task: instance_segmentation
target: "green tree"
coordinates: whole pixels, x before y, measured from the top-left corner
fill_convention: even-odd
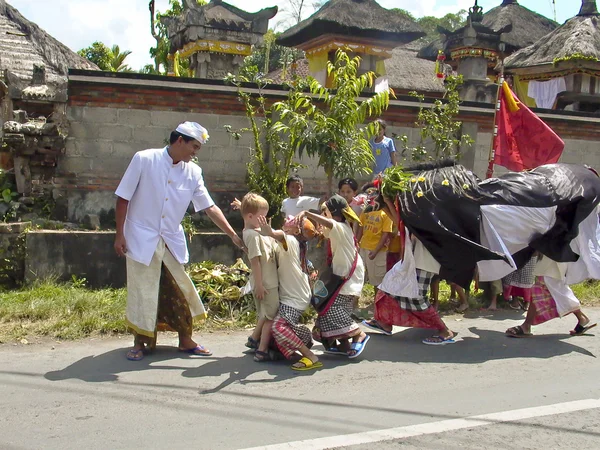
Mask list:
[[[98,66],[101,70],[106,71],[111,71],[111,67],[112,55],[111,49],[101,42],[96,41],[90,46],[86,48],[79,50],[77,53],[81,56],[87,59]]]
[[[78,54],[97,65],[102,71],[121,72],[132,72],[131,68],[123,62],[131,52],[127,50],[121,53],[119,45],[115,45],[111,48],[107,47],[104,43],[96,41],[89,47],[79,50]]]
[[[418,114],[416,125],[420,132],[420,142],[414,147],[409,146],[407,135],[397,137],[402,144],[403,149],[401,153],[404,157],[408,151],[413,161],[439,160],[443,158],[452,157],[460,159],[461,151],[464,146],[471,146],[474,141],[467,135],[462,133],[462,122],[457,119],[460,109],[460,98],[458,89],[463,82],[462,76],[455,77],[451,76],[445,79],[445,92],[443,101],[438,98],[431,107],[422,106]],[[410,94],[423,101],[423,97],[414,93]]]
[[[132,52],[128,50],[121,52],[119,45],[113,45],[110,51],[110,70],[114,72],[131,72],[132,70],[128,65],[124,63],[125,60]]]
[[[455,13],[449,13],[442,17],[426,16],[416,19],[417,22],[427,34],[425,40],[431,41],[439,36],[438,26],[446,29],[450,31],[453,31],[465,25],[467,17],[467,11],[463,9]]]

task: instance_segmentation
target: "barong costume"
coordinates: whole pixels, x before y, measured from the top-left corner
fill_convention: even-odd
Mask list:
[[[513,173],[482,181],[464,167],[446,164],[434,166],[422,166],[412,169],[415,176],[409,189],[398,194],[401,217],[408,230],[415,235],[439,266],[438,270],[430,269],[443,278],[467,288],[477,266],[480,282],[498,280],[525,266],[536,251],[542,258],[535,264],[534,275],[540,277],[555,302],[558,315],[563,316],[579,309],[580,305],[569,286],[589,278],[600,279],[600,226],[598,220],[598,205],[600,201],[600,178],[585,167],[568,164],[553,164],[541,166],[529,172]],[[405,295],[402,288],[388,289],[387,294]]]

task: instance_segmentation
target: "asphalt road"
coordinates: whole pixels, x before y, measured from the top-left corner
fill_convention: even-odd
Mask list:
[[[213,349],[214,357],[201,359],[185,356],[168,347],[177,341],[170,335],[164,336],[156,353],[139,362],[128,362],[123,355],[131,340],[114,338],[62,343],[48,341],[31,345],[0,344],[0,449],[85,449],[158,448],[239,449],[266,446],[270,448],[375,448],[404,448],[409,449],[600,448],[600,340],[594,333],[576,338],[568,335],[576,320],[572,316],[536,327],[534,338],[512,339],[503,336],[505,328],[520,323],[520,315],[512,310],[478,318],[479,313],[445,317],[451,328],[459,332],[460,342],[439,348],[424,345],[419,341],[430,334],[427,330],[401,329],[391,337],[374,335],[360,359],[351,360],[323,354],[324,368],[314,372],[297,374],[284,362],[259,364],[243,353],[247,332],[204,334],[199,341]],[[600,308],[586,311],[592,319],[600,320]]]

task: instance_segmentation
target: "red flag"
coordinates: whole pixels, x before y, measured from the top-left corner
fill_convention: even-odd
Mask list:
[[[504,81],[499,97],[500,101],[500,108],[497,114],[497,134],[494,140],[494,163],[505,167],[513,171],[520,171],[534,168],[544,164],[554,163],[558,162],[565,145],[561,138],[546,124],[524,104],[520,102]]]

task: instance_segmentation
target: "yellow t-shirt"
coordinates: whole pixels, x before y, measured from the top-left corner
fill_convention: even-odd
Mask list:
[[[363,226],[363,234],[360,243],[360,248],[368,250],[374,250],[379,242],[383,233],[391,233],[393,228],[393,222],[383,210],[377,210],[379,211],[364,212],[360,215],[360,219]],[[385,246],[383,250],[388,251]]]
[[[244,229],[242,235],[243,241],[247,248],[247,255],[249,260],[255,257],[259,257],[261,267],[263,288],[268,289],[278,289],[279,283],[275,252],[278,243],[273,238],[260,235],[256,230],[250,229]],[[251,285],[254,286],[254,281]]]

